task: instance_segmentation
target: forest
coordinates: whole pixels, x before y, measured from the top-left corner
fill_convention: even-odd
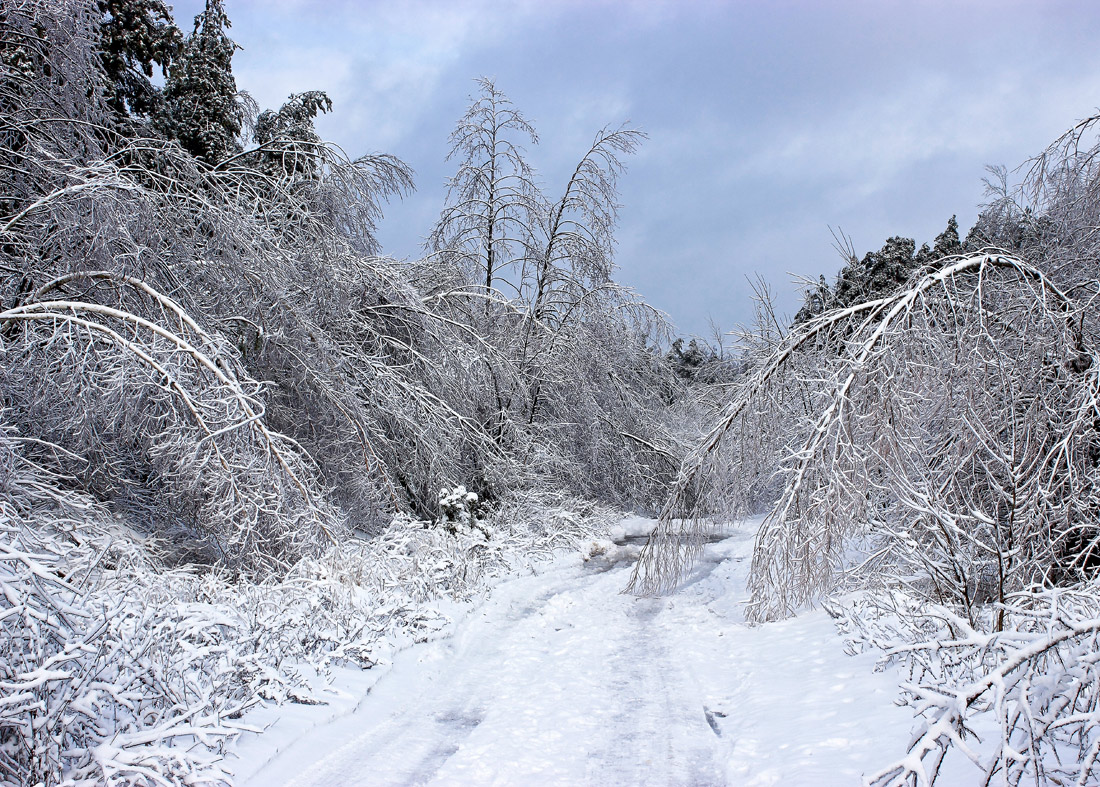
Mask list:
[[[480,78],[450,137],[448,196],[417,260],[387,258],[376,237],[386,207],[416,187],[412,168],[384,151],[353,159],[314,129],[319,114],[341,111],[320,87],[263,110],[234,81],[231,22],[221,0],[211,0],[190,26],[160,0],[0,0],[0,747],[0,781],[19,785],[231,783],[218,754],[246,729],[240,719],[257,703],[311,703],[295,665],[373,667],[383,636],[420,637],[438,624],[424,604],[434,598],[471,599],[519,564],[599,535],[625,511],[657,517],[628,589],[643,596],[675,592],[709,537],[737,518],[768,512],[752,552],[750,619],[760,625],[824,605],[856,649],[875,650],[909,676],[903,692],[920,725],[867,781],[876,785],[934,784],[944,753],[956,748],[974,760],[978,782],[1091,784],[1100,779],[1100,358],[1099,115],[1079,122],[1017,172],[990,171],[987,205],[963,237],[953,216],[930,245],[897,236],[862,257],[840,234],[841,273],[807,285],[803,307],[787,322],[760,289],[757,319],[725,345],[678,338],[664,315],[614,280],[619,181],[646,134],[614,118],[593,133],[567,182],[544,185],[535,168],[538,132],[493,80]],[[999,740],[972,751],[977,720],[1000,729]]]

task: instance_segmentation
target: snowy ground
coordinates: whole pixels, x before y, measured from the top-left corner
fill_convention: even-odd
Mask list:
[[[482,605],[462,611],[445,636],[401,651],[388,667],[336,673],[328,705],[267,707],[246,720],[271,727],[240,742],[235,768],[241,785],[545,785],[858,785],[862,774],[901,756],[913,722],[910,710],[896,706],[896,677],[873,672],[874,656],[848,657],[828,615],[812,611],[789,621],[752,628],[744,625],[745,582],[756,521],[707,548],[691,579],[674,597],[641,599],[621,594],[638,547],[629,543],[586,561],[575,553],[540,565],[534,573],[502,582]],[[623,526],[636,533],[653,524],[629,519]]]

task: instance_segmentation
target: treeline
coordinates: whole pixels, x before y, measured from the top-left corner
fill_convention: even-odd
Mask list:
[[[315,118],[336,108],[321,89],[292,95],[280,108],[261,110],[234,82],[229,18],[220,0],[212,0],[184,32],[161,0],[0,0],[0,621],[0,781],[41,784],[186,784],[230,781],[218,752],[240,732],[240,715],[259,702],[309,701],[295,665],[376,665],[391,642],[428,636],[444,625],[432,599],[466,599],[482,591],[486,577],[607,527],[609,508],[653,509],[663,499],[706,405],[667,359],[663,317],[613,280],[618,177],[644,135],[624,125],[597,130],[569,180],[545,191],[528,156],[536,130],[492,82],[482,79],[450,138],[456,172],[420,260],[381,257],[376,231],[384,205],[414,188],[412,169],[385,152],[351,158],[316,134]]]
[[[230,21],[220,0],[211,0],[185,35],[161,0],[4,2],[0,158],[4,170],[0,254],[3,421],[21,455],[121,514],[142,532],[171,540],[183,558],[246,567],[287,565],[352,529],[375,533],[397,511],[437,518],[439,489],[461,484],[490,504],[523,490],[553,489],[621,507],[655,507],[679,463],[685,440],[666,404],[678,379],[658,346],[666,340],[661,316],[612,280],[618,177],[644,135],[625,126],[600,129],[569,180],[551,194],[540,187],[526,149],[539,141],[533,127],[492,83],[483,79],[451,137],[456,173],[422,259],[403,262],[381,257],[375,233],[385,203],[414,188],[411,168],[387,153],[351,158],[317,136],[313,121],[333,104],[322,90],[292,95],[280,109],[259,111],[233,79]]]

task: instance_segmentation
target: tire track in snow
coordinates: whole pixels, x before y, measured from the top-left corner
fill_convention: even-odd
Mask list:
[[[576,555],[541,565],[538,574],[502,581],[484,603],[458,622],[449,637],[409,648],[398,656],[352,713],[311,729],[252,776],[241,787],[360,785],[647,785],[769,787],[787,784],[852,785],[909,734],[911,715],[893,704],[898,684],[889,676],[873,673],[874,656],[848,657],[829,616],[816,611],[792,620],[750,628],[744,624],[745,584],[755,522],[710,545],[679,592],[666,598],[642,599],[621,595],[630,566],[628,547],[583,564]]]
[[[668,646],[669,631],[659,623],[668,599],[641,599],[620,595],[631,561],[598,559],[583,565],[568,560],[537,577],[523,577],[501,584],[484,605],[459,624],[451,637],[405,651],[345,723],[357,729],[341,739],[317,729],[285,756],[278,755],[252,778],[251,784],[315,785],[504,784],[697,785],[719,782],[716,739],[706,724],[698,692]]]
[[[713,785],[723,783],[718,758],[719,750],[706,723],[701,699],[684,666],[670,651],[668,635],[657,626],[660,616],[667,611],[667,599],[634,599],[628,615],[632,624],[625,630],[628,635],[616,650],[612,670],[617,676],[610,695],[622,703],[617,716],[618,726],[629,733],[618,740],[606,741],[603,749],[594,753],[587,775],[590,784],[609,783],[647,785]]]
[[[504,655],[494,642],[507,643],[517,636],[513,631],[530,620],[550,601],[573,586],[576,577],[565,577],[559,582],[537,584],[537,593],[504,603],[492,598],[449,638],[408,649],[396,657],[391,671],[360,701],[355,712],[326,726],[348,728],[350,722],[360,729],[335,744],[325,728],[312,730],[285,752],[278,753],[249,779],[248,784],[299,787],[342,785],[400,785],[429,783],[442,766],[461,749],[463,743],[482,722],[485,711],[478,705],[479,683],[487,678],[482,669],[475,675],[463,673],[462,665],[499,664]],[[473,636],[469,629],[489,629],[495,637]],[[308,761],[308,767],[298,768],[297,764]]]

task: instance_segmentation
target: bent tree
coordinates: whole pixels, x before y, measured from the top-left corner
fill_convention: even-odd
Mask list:
[[[479,325],[484,344],[476,350],[487,381],[477,406],[481,423],[498,444],[522,457],[521,464],[574,489],[578,484],[604,500],[611,489],[631,489],[627,496],[644,500],[667,483],[671,471],[669,457],[682,452],[657,416],[662,408],[643,403],[657,396],[663,371],[649,350],[664,327],[658,315],[614,281],[614,233],[619,211],[617,185],[625,157],[635,151],[645,135],[626,126],[602,128],[571,173],[559,198],[551,200],[539,186],[523,145],[539,142],[534,128],[490,79],[479,79],[480,92],[453,131],[451,157],[460,163],[449,183],[448,201],[428,242],[429,260],[438,270],[456,272],[434,295],[440,304],[448,304],[456,321]]]
[[[632,589],[649,594],[673,587],[692,563],[707,532],[721,526],[722,515],[746,515],[747,487],[735,477],[755,459],[744,447],[775,416],[754,406],[777,389],[795,386],[786,370],[815,351],[814,343],[843,324],[854,325],[839,359],[820,354],[820,382],[812,389],[789,456],[777,468],[783,489],[758,535],[752,575],[753,619],[764,621],[788,615],[834,588],[849,568],[853,539],[863,539],[874,559],[859,571],[894,572],[930,598],[958,601],[972,616],[977,606],[1065,570],[1078,570],[1082,557],[1063,554],[1070,539],[1094,538],[1087,524],[1094,475],[1096,389],[1100,365],[1081,328],[1081,310],[1043,272],[1018,259],[994,252],[960,258],[893,295],[822,315],[795,328],[747,381],[720,421],[687,461],[632,578]]]
[[[946,260],[891,295],[822,314],[795,326],[746,378],[718,424],[687,460],[630,580],[633,592],[658,593],[678,585],[700,553],[705,536],[770,499],[772,504],[757,536],[750,576],[749,620],[760,622],[786,617],[839,591],[862,591],[833,612],[863,641],[878,645],[911,676],[902,690],[922,720],[905,756],[870,777],[874,785],[932,784],[949,749],[957,748],[990,778],[1002,773],[1009,784],[1071,779],[1090,784],[1100,747],[1095,646],[1100,623],[1096,573],[1100,543],[1100,360],[1087,320],[1088,301],[1078,302],[1040,268],[997,250]],[[1001,734],[972,749],[973,720],[988,713]]]
[[[478,82],[481,94],[470,106],[450,136],[451,150],[447,160],[458,160],[458,171],[448,182],[447,205],[428,239],[428,251],[456,258],[463,265],[480,272],[484,285],[486,316],[491,312],[491,297],[500,287],[508,287],[514,295],[521,291],[517,270],[530,255],[534,244],[533,232],[542,209],[540,193],[534,181],[534,172],[524,157],[525,151],[519,141],[537,145],[538,138],[533,127],[491,80],[482,77]]]

